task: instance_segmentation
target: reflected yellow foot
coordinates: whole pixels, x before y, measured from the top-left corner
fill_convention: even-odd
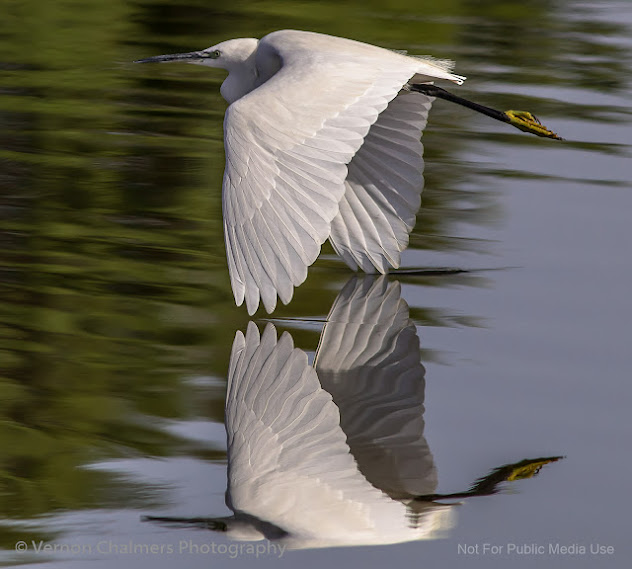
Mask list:
[[[551,458],[546,458],[531,460],[525,460],[510,466],[511,470],[506,477],[506,481],[513,481],[531,478],[538,474],[538,473],[543,466],[552,462],[555,462],[562,457],[549,457]]]
[[[531,133],[541,137],[546,137],[561,140],[563,139],[540,123],[537,117],[526,111],[519,111],[509,110],[504,113],[509,120],[509,124],[525,132]]]

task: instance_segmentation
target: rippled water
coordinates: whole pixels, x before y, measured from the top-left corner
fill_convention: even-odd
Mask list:
[[[0,20],[0,542],[0,563],[68,567],[70,563],[133,567],[201,567],[230,561],[237,566],[408,565],[624,567],[630,562],[628,510],[624,494],[630,469],[629,370],[632,210],[631,121],[632,4],[627,2],[523,1],[366,2],[163,2],[6,0]],[[434,105],[424,137],[426,168],[422,210],[403,261],[407,268],[460,267],[473,272],[453,275],[398,274],[389,278],[416,328],[425,373],[417,376],[417,447],[411,446],[426,493],[461,493],[498,467],[543,457],[566,456],[540,470],[513,471],[494,496],[466,498],[451,513],[440,538],[386,545],[314,548],[309,542],[299,550],[259,550],[235,549],[230,533],[142,522],[141,516],[219,517],[232,515],[224,502],[227,466],[224,409],[229,358],[235,332],[247,330],[248,316],[232,302],[221,231],[222,121],[225,105],[218,92],[224,74],[186,65],[136,67],[128,62],[143,56],[202,48],[233,36],[260,36],[281,28],[309,29],[458,61],[456,71],[470,77],[459,93],[496,108],[528,108],[568,140],[562,143],[531,137],[439,100]],[[290,333],[296,346],[313,358],[325,319],[351,274],[327,247],[290,304],[255,320],[262,332],[267,321]],[[358,448],[353,429],[345,433],[365,477],[394,497]],[[36,552],[40,544],[82,551]],[[614,553],[591,553],[590,545],[614,548]],[[17,542],[26,541],[27,552],[14,552]],[[338,400],[343,418],[355,416]],[[128,553],[134,545],[158,550]]]

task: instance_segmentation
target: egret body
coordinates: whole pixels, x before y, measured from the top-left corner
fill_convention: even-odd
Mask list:
[[[447,99],[537,135],[557,138],[530,114],[517,111],[500,112],[467,101],[432,85],[437,79],[461,84],[465,78],[451,73],[451,62],[415,57],[352,40],[309,32],[286,30],[271,33],[260,40],[247,38],[229,40],[200,51],[151,57],[138,62],[162,62],[181,61],[228,70],[220,92],[229,104],[224,122],[226,164],[223,185],[223,208],[225,243],[231,283],[237,306],[245,301],[249,314],[255,313],[261,300],[269,313],[275,309],[278,296],[285,305],[291,300],[294,288],[306,279],[308,267],[317,259],[322,244],[329,239],[334,249],[352,269],[383,273],[400,266],[400,253],[406,248],[421,202],[420,196],[423,186],[423,148],[420,140],[434,96]]]
[[[289,331],[278,338],[274,324],[268,323],[262,335],[251,321],[245,335],[239,330],[234,340],[229,367],[225,413],[227,440],[227,483],[226,504],[235,513],[227,517],[194,517],[144,516],[147,521],[225,532],[228,538],[254,540],[267,539],[290,549],[390,544],[443,537],[455,523],[455,504],[442,502],[495,494],[502,482],[533,477],[541,467],[562,457],[529,459],[497,468],[463,492],[436,495],[438,480],[434,460],[424,433],[425,370],[420,360],[420,342],[406,302],[401,298],[401,284],[381,277],[352,278],[337,297],[326,320],[312,367],[305,352],[295,347]]]
[[[252,321],[245,334],[237,332],[231,353],[225,410],[227,438],[228,479],[226,503],[235,515],[222,518],[147,517],[153,521],[196,526],[226,533],[230,539],[269,540],[291,549],[387,544],[438,538],[446,534],[454,523],[454,506],[415,498],[435,492],[438,485],[437,472],[424,432],[425,371],[420,360],[420,342],[398,282],[388,282],[387,277],[352,279],[337,297],[327,319],[312,368],[304,351],[294,347],[292,336],[285,331],[279,339],[274,324],[267,324],[262,335]]]

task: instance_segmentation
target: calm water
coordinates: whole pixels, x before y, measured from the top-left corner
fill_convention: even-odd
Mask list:
[[[0,544],[0,564],[30,566],[204,567],[231,562],[235,567],[428,566],[628,567],[631,557],[627,488],[630,471],[630,381],[632,156],[631,151],[632,4],[628,2],[462,1],[340,2],[165,2],[4,0],[0,20]],[[421,347],[423,367],[415,367],[416,473],[425,493],[460,493],[497,467],[539,457],[566,457],[500,486],[497,495],[462,499],[462,505],[451,507],[437,538],[383,546],[313,547],[281,552],[265,541],[266,551],[236,550],[229,534],[140,522],[142,515],[229,517],[224,500],[227,467],[224,413],[228,364],[234,335],[248,326],[246,310],[233,306],[221,234],[222,121],[225,104],[217,92],[224,74],[186,65],[136,67],[128,63],[138,57],[202,48],[230,37],[259,36],[280,28],[309,29],[458,61],[456,71],[471,77],[459,92],[497,108],[528,108],[568,140],[563,143],[531,137],[438,100],[424,136],[426,162],[424,204],[403,263],[407,267],[462,267],[473,272],[453,276],[393,275],[389,290],[401,296],[403,327],[386,329]],[[351,274],[327,247],[291,304],[255,321],[262,332],[267,321],[292,335],[295,345],[313,358],[324,322]],[[80,553],[33,551],[40,543],[84,550]],[[161,547],[164,553],[129,554],[129,544]],[[360,294],[350,316],[374,300]],[[358,408],[338,401],[344,421]],[[376,378],[384,360],[374,358],[367,368]],[[612,547],[615,553],[591,554],[590,546]],[[29,551],[13,551],[21,539]]]

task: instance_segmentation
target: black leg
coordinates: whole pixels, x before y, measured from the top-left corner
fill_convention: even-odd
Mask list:
[[[510,110],[505,112],[496,110],[479,104],[457,96],[450,92],[431,84],[413,84],[409,86],[411,91],[418,92],[426,95],[443,99],[465,107],[494,119],[511,125],[520,130],[534,134],[538,136],[551,138],[559,140],[563,140],[562,138],[542,125],[538,119],[530,113],[525,111],[514,111]]]
[[[502,482],[509,481],[513,481],[531,478],[537,475],[542,467],[549,463],[556,462],[565,457],[559,456],[553,457],[545,457],[534,459],[526,459],[519,462],[502,466],[495,469],[488,475],[476,481],[474,485],[467,491],[463,492],[448,494],[433,494],[418,496],[414,498],[415,501],[424,502],[449,499],[460,499],[478,496],[487,496],[495,494],[499,491],[499,486]]]

